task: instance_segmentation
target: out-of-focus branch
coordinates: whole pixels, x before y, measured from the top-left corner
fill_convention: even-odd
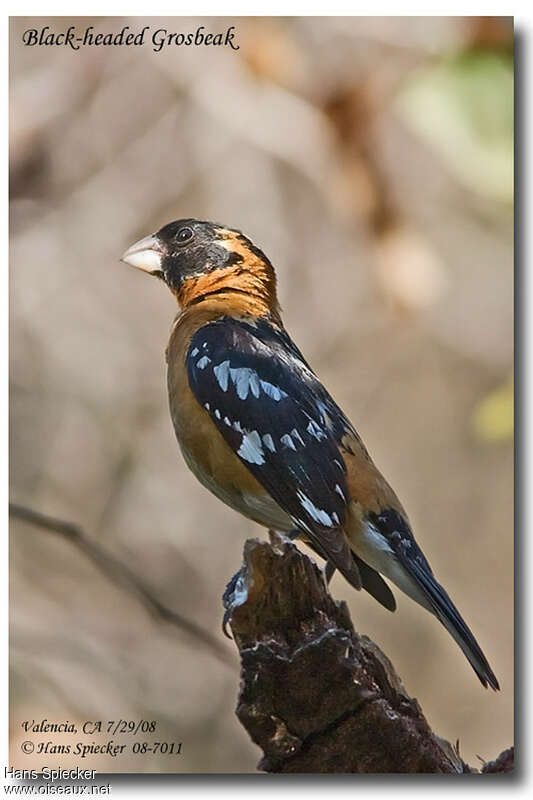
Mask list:
[[[76,524],[46,515],[20,504],[9,503],[9,515],[46,531],[63,536],[76,546],[92,560],[101,571],[139,597],[149,612],[155,617],[182,630],[210,649],[217,659],[226,664],[234,664],[233,659],[221,642],[208,631],[185,617],[162,604],[138,576],[125,564],[91,538]]]
[[[226,616],[241,655],[241,689],[236,714],[253,740],[265,752],[258,768],[271,772],[298,773],[463,773],[478,771],[465,764],[452,746],[432,732],[417,701],[408,695],[389,660],[371,640],[355,632],[345,602],[337,603],[329,595],[322,573],[312,560],[300,552],[292,542],[278,534],[271,533],[271,544],[249,539],[244,546],[244,565],[227,587],[224,597]],[[512,754],[500,765],[508,768],[512,760]]]

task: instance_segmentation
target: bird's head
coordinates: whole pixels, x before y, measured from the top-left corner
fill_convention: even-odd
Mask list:
[[[237,305],[244,304],[247,297],[253,308],[250,313],[276,315],[278,311],[275,274],[269,259],[251,241],[240,232],[215,223],[193,219],[182,219],[167,224],[156,233],[137,241],[122,255],[122,261],[162,279],[176,297],[182,309],[213,296],[222,296]]]

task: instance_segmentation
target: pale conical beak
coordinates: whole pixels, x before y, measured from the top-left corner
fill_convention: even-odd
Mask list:
[[[145,237],[134,244],[122,255],[121,260],[128,264],[151,274],[162,272],[162,265],[163,249],[158,239],[153,235]]]

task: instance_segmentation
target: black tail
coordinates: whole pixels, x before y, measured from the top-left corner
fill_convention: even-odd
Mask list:
[[[499,684],[486,658],[473,635],[446,592],[435,579],[430,566],[415,540],[405,517],[395,509],[384,509],[379,515],[373,514],[368,515],[369,520],[374,529],[383,535],[398,561],[413,581],[415,591],[411,591],[409,587],[401,584],[391,574],[391,578],[404,591],[416,601],[422,604],[434,613],[459,645],[484,687],[490,686],[493,690],[499,690]]]
[[[485,656],[472,633],[443,587],[438,583],[430,571],[416,561],[409,559],[409,570],[424,593],[434,613],[459,645],[484,687],[490,686],[493,690],[499,690],[499,684]]]

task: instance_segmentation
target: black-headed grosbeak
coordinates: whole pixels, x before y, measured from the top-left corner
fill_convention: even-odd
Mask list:
[[[439,619],[460,646],[484,687],[500,688],[481,648],[444,589],[440,586],[414,537],[404,507],[374,464],[354,427],[325,389],[283,327],[277,297],[275,271],[265,254],[240,232],[206,221],[187,219],[172,222],[129,248],[121,260],[163,279],[182,308],[174,322],[167,350],[169,403],[172,420],[185,461],[201,483],[226,504],[265,527],[300,535],[357,589],[364,588],[388,610],[395,610],[394,596],[381,574]]]

